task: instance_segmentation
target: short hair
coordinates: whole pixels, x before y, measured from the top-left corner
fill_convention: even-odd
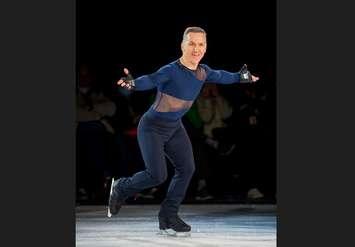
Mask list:
[[[206,31],[202,28],[200,27],[195,26],[191,27],[187,27],[184,32],[183,34],[183,38],[182,42],[184,42],[187,38],[187,34],[190,33],[205,33],[203,34],[207,35]]]

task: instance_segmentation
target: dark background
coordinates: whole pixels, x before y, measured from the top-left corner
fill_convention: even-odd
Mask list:
[[[270,1],[255,2],[251,1],[239,1],[234,3],[225,1],[217,3],[171,2],[167,1],[165,4],[149,3],[134,1],[107,1],[103,2],[78,0],[76,8],[76,17],[77,27],[76,34],[77,44],[76,48],[77,56],[77,63],[87,62],[95,64],[107,79],[122,76],[122,66],[130,67],[133,73],[139,75],[149,73],[180,56],[180,43],[184,29],[188,26],[200,26],[206,29],[208,36],[208,49],[203,61],[213,67],[236,71],[246,62],[254,72],[261,76],[263,80],[270,79],[275,81],[276,59],[276,1]]]

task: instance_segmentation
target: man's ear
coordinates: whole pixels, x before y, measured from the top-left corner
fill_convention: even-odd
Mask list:
[[[183,47],[187,44],[186,43],[183,39],[183,41],[181,41],[180,48],[182,52],[186,49]]]

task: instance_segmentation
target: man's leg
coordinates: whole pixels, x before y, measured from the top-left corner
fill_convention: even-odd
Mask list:
[[[167,179],[167,170],[164,152],[165,135],[154,130],[154,128],[147,128],[143,127],[138,129],[138,140],[144,162],[146,168],[144,171],[138,172],[131,177],[121,178],[112,183],[109,203],[108,216],[117,214],[121,206],[127,198],[147,188],[161,184]]]
[[[160,230],[167,231],[172,229],[174,234],[181,232],[189,232],[192,228],[181,220],[177,214],[181,203],[184,198],[195,168],[193,155],[191,143],[183,125],[178,129],[167,143],[165,147],[166,154],[171,161],[175,169],[175,174],[172,179],[169,186],[166,197],[161,206],[159,214],[159,220]]]

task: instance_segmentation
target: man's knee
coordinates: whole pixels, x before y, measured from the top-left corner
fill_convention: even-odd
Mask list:
[[[178,171],[182,176],[186,176],[187,177],[192,176],[195,171],[195,166],[192,162],[192,164],[189,164],[184,166],[180,169]]]
[[[156,174],[152,174],[151,172],[151,179],[153,184],[155,184],[152,186],[156,186],[161,184],[166,181],[167,177],[168,177],[166,173]]]

